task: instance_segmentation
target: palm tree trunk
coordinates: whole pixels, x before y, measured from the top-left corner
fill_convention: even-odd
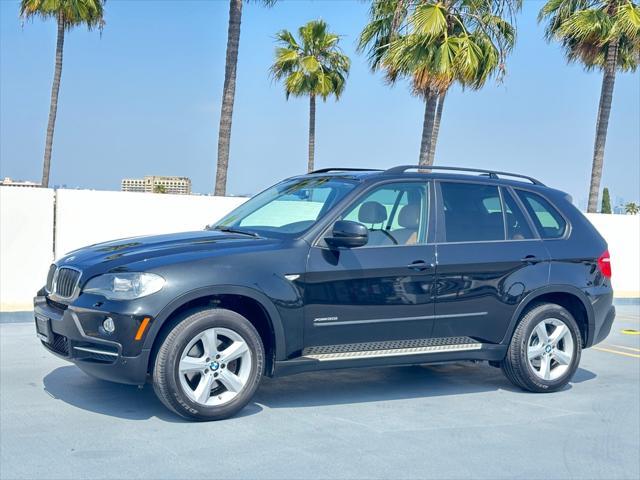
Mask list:
[[[429,165],[433,165],[435,160],[435,154],[436,148],[440,127],[444,104],[446,96],[446,91],[438,96],[438,102],[436,110],[434,122],[431,142],[427,164]]]
[[[428,91],[426,95],[425,104],[425,113],[423,123],[423,128],[419,159],[419,165],[428,165],[428,158],[431,147],[434,125],[437,100],[438,96],[435,92]]]
[[[219,129],[217,165],[215,188],[214,195],[225,195],[227,178],[233,110],[235,92],[237,63],[239,47],[240,33],[242,10],[242,0],[230,0],[228,34],[226,54],[225,73]]]
[[[315,129],[316,107],[316,100],[315,95],[311,94],[310,97],[310,104],[309,127],[309,134],[308,157],[308,172],[314,171],[314,163],[315,141]]]
[[[63,54],[65,27],[64,20],[60,14],[57,20],[57,39],[55,64],[50,103],[50,109],[46,137],[41,186],[48,189],[49,184],[51,161],[53,138],[54,134],[60,85],[63,59]]]
[[[617,63],[618,49],[618,42],[614,41],[609,45],[601,92],[598,115],[591,176],[588,205],[588,213],[597,213],[597,205],[602,175],[605,146],[612,101]]]

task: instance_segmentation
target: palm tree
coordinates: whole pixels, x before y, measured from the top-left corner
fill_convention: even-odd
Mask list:
[[[44,19],[55,18],[57,23],[57,38],[55,64],[50,103],[50,107],[46,137],[41,186],[46,188],[49,184],[53,138],[56,118],[62,68],[65,32],[79,25],[84,25],[90,30],[95,27],[102,29],[104,25],[103,15],[104,11],[104,0],[21,0],[20,15],[23,20],[31,19],[36,16]]]
[[[359,44],[359,50],[368,50],[370,63],[373,70],[384,70],[388,81],[393,83],[403,76],[412,80],[413,93],[425,100],[425,113],[419,159],[421,165],[433,165],[436,144],[446,93],[455,81],[466,87],[479,90],[492,76],[503,77],[506,56],[512,49],[515,42],[515,29],[512,24],[514,16],[521,6],[521,0],[452,0],[445,2],[430,0],[374,0],[371,7],[370,20],[361,33]]]
[[[627,214],[634,215],[638,214],[640,208],[637,203],[632,202],[630,202],[625,205],[625,211]]]
[[[226,194],[227,173],[228,169],[233,110],[235,94],[237,62],[238,58],[241,24],[243,0],[230,0],[229,13],[229,19],[225,66],[225,72],[218,137],[218,150],[216,176],[214,194],[222,196]],[[271,6],[278,0],[260,0],[264,5]]]
[[[539,13],[539,21],[547,21],[546,36],[548,40],[557,40],[562,44],[569,62],[581,62],[587,70],[597,69],[604,72],[597,118],[588,205],[588,212],[593,213],[597,212],[597,204],[601,182],[605,147],[616,74],[617,70],[624,71],[636,71],[640,54],[640,10],[637,4],[629,0],[548,0]]]
[[[339,36],[328,31],[328,26],[323,20],[315,20],[308,23],[298,29],[299,39],[298,41],[290,31],[284,30],[277,33],[276,38],[280,46],[276,48],[275,61],[270,69],[275,79],[284,81],[286,99],[290,96],[309,96],[310,111],[309,122],[308,172],[314,170],[316,97],[318,96],[325,100],[332,95],[338,100],[343,92],[350,67],[350,59],[338,48]]]

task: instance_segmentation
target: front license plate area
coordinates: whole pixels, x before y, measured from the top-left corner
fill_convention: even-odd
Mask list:
[[[43,317],[37,314],[35,318],[36,326],[36,331],[39,338],[47,343],[51,343],[53,336],[50,323],[50,319]]]

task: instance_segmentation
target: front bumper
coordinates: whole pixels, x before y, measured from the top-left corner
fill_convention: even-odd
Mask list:
[[[106,380],[120,383],[140,385],[145,383],[151,350],[142,348],[142,341],[134,339],[140,324],[145,317],[137,315],[120,315],[98,310],[57,304],[47,300],[47,296],[36,296],[34,300],[34,310],[37,335],[46,349],[59,357],[72,362],[89,375]],[[102,323],[109,315],[116,322],[116,331],[110,335],[101,328]]]

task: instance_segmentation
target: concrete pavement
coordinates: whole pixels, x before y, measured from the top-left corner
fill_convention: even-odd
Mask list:
[[[498,369],[478,364],[379,368],[320,372],[263,381],[255,400],[234,419],[211,423],[187,423],[166,410],[155,397],[150,385],[142,389],[95,380],[44,350],[36,339],[29,312],[21,316],[3,314],[0,320],[0,478],[276,478],[280,479],[309,478],[601,478],[640,479],[640,335],[621,334],[622,329],[640,330],[640,306],[618,306],[619,315],[609,338],[597,348],[584,351],[580,368],[569,388],[554,394],[531,394],[514,389]]]

